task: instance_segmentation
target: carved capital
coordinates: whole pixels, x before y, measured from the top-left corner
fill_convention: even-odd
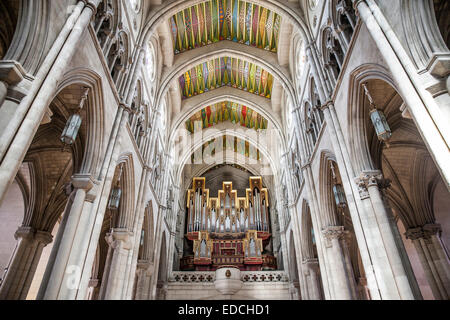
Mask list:
[[[53,236],[49,232],[37,230],[35,228],[31,227],[23,227],[23,226],[18,228],[14,235],[17,240],[20,238],[24,240],[31,241],[36,241],[44,244],[44,246],[48,244],[53,241]]]
[[[440,224],[427,224],[423,226],[424,233],[428,236],[430,236],[435,235],[440,236],[442,232],[442,228]]]
[[[427,224],[425,225],[420,227],[410,228],[405,232],[407,239],[416,240],[421,239],[428,240],[434,235],[440,236],[442,229],[440,224]]]
[[[82,189],[86,191],[86,192],[90,190],[94,185],[94,181],[91,175],[89,174],[76,174],[72,176],[72,180],[71,181],[73,186],[78,189]]]
[[[312,259],[306,259],[302,262],[308,270],[312,271],[317,272],[319,268],[319,264],[318,259],[314,259],[316,258]]]
[[[369,198],[370,196],[366,186],[366,182],[359,177],[355,179],[355,182],[358,187],[358,190],[360,195],[360,199],[363,200]]]
[[[114,249],[120,247],[126,250],[128,250],[132,249],[133,245],[132,241],[133,237],[133,233],[125,229],[121,228],[114,228],[111,232],[106,235],[106,240],[109,245]]]
[[[384,178],[382,173],[378,170],[374,170],[372,171],[364,171],[360,174],[359,178],[356,179],[356,183],[359,185],[364,184],[366,188],[372,187],[373,186],[377,186],[380,190],[386,188],[390,186],[390,180]]]
[[[342,239],[345,234],[344,226],[329,226],[321,230],[325,238],[330,241],[334,239]]]
[[[417,240],[421,238],[424,238],[425,235],[423,231],[422,227],[417,227],[415,228],[409,228],[405,233],[406,238],[412,240]]]
[[[2,60],[4,61],[0,61],[0,80],[5,82],[9,85],[13,85],[18,83],[22,81],[24,78],[26,74],[25,70],[19,62],[12,60]]]

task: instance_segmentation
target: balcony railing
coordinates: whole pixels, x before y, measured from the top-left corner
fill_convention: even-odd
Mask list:
[[[213,283],[215,279],[215,271],[174,271],[169,278],[169,282],[188,283]],[[244,282],[266,282],[279,283],[288,282],[289,280],[285,272],[283,271],[241,271],[241,280]]]

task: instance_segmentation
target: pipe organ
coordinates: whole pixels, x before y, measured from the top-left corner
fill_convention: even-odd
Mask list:
[[[200,271],[213,270],[222,265],[236,265],[242,270],[271,270],[276,269],[276,260],[269,248],[271,243],[269,211],[268,190],[262,187],[262,177],[249,177],[249,187],[245,191],[246,197],[238,197],[237,191],[233,189],[232,182],[223,182],[216,198],[210,196],[209,191],[206,187],[205,178],[197,177],[193,179],[192,189],[187,191],[186,240],[188,244],[180,264],[182,270],[196,270]]]

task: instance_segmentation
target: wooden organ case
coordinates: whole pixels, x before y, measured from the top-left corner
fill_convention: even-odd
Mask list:
[[[276,259],[270,249],[265,249],[271,247],[271,235],[268,193],[267,189],[262,187],[262,177],[250,177],[245,197],[238,197],[237,191],[233,189],[232,182],[222,182],[222,190],[218,191],[217,198],[211,197],[206,186],[205,178],[197,177],[193,179],[192,189],[187,190],[187,201],[186,232],[185,237],[187,244],[180,266],[181,270],[194,270],[199,271],[214,270],[221,265],[233,265],[238,267],[242,270],[277,270]]]

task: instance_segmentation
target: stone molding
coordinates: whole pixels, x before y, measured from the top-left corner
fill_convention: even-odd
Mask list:
[[[413,228],[409,228],[405,233],[406,238],[412,240],[417,240],[421,239],[428,240],[434,235],[440,236],[442,229],[440,224],[426,224],[423,226]]]
[[[327,240],[330,241],[334,239],[338,239],[339,240],[343,239],[346,234],[347,233],[349,232],[344,229],[344,226],[329,226],[323,229],[322,228],[322,233]]]
[[[91,174],[74,174],[72,177],[72,181],[71,181],[73,186],[78,189],[82,189],[86,191],[86,192],[90,190],[94,185],[94,179],[93,179]]]
[[[50,232],[49,232],[38,230],[32,227],[23,227],[23,226],[18,228],[14,235],[15,239],[17,240],[20,238],[29,241],[36,241],[44,244],[44,246],[52,242],[53,238],[53,237]]]
[[[4,61],[0,61],[0,80],[5,82],[9,85],[13,85],[18,83],[22,81],[25,77],[26,76],[26,72],[25,70],[20,63],[14,60],[2,60]]]
[[[114,249],[116,249],[122,242],[122,248],[126,250],[131,250],[133,247],[133,233],[127,230],[128,229],[118,228],[113,228],[110,233],[109,232],[106,236],[106,240],[110,247]]]
[[[302,264],[308,269],[308,274],[310,270],[317,272],[319,269],[319,264],[318,259],[314,258],[312,259],[307,259],[303,260]]]

